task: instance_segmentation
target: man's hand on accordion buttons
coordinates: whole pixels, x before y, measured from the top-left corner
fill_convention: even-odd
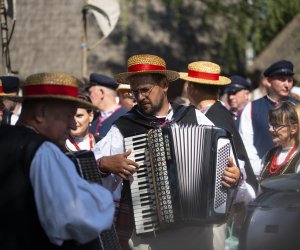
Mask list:
[[[234,164],[233,159],[232,157],[229,157],[228,162],[228,164],[224,171],[222,185],[229,188],[234,188],[238,182],[240,178],[240,171],[238,167]]]
[[[124,179],[128,179],[134,172],[136,172],[139,167],[139,165],[135,162],[127,158],[131,153],[131,150],[128,150],[127,152],[110,156],[104,156],[98,161],[100,170],[103,173],[113,173],[119,176]]]

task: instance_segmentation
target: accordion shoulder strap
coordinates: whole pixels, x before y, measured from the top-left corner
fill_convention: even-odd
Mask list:
[[[185,124],[197,124],[197,121],[195,113],[195,107],[191,105],[189,106],[179,105],[175,103],[172,103],[172,108],[173,106],[174,114],[171,123],[180,123],[178,122]],[[187,114],[190,113],[189,115]],[[192,115],[193,114],[195,115]]]
[[[143,116],[137,109],[137,105],[134,108],[121,117],[115,121],[115,124],[121,132],[123,136],[127,137],[132,135],[144,133],[150,129],[157,128],[157,126],[150,117]],[[197,125],[197,119],[195,113],[195,106],[188,106],[180,105],[175,103],[171,103],[174,113],[173,117],[170,123],[180,123],[184,125]]]

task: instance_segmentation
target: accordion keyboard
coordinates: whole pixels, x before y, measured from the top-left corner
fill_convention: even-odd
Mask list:
[[[126,151],[130,149],[132,152],[128,158],[138,163],[140,166],[137,172],[134,173],[132,177],[131,190],[132,202],[134,210],[134,216],[136,233],[138,234],[155,231],[158,227],[158,218],[156,210],[157,209],[156,204],[151,171],[150,164],[150,160],[149,151],[147,147],[147,135],[145,134],[129,137],[124,138],[125,148]]]

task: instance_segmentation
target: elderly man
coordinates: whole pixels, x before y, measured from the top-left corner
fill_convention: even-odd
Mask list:
[[[292,62],[285,60],[280,60],[269,66],[264,72],[267,82],[266,86],[267,88],[267,95],[254,101],[248,103],[245,107],[241,115],[239,129],[242,138],[255,174],[258,177],[260,173],[261,160],[267,151],[274,147],[271,133],[269,132],[268,115],[269,110],[277,106],[281,101],[290,101],[294,103],[300,102],[290,97],[290,93],[293,86],[293,75],[294,75]]]
[[[116,90],[118,85],[113,79],[105,75],[94,73],[93,72],[90,76],[89,84],[86,88],[93,103],[98,109],[94,116],[94,119],[91,124],[89,131],[95,135],[97,140],[99,140],[103,138],[109,130],[116,119],[128,111],[118,103],[117,98],[117,94]]]
[[[94,108],[91,104],[77,97],[79,81],[72,76],[62,73],[42,73],[29,76],[24,84],[23,93],[24,98],[20,118],[15,126],[7,125],[0,126],[0,158],[1,166],[0,177],[2,181],[0,185],[1,201],[0,205],[1,215],[1,226],[0,249],[14,250],[25,249],[77,249],[79,243],[86,243],[97,238],[102,231],[111,227],[114,214],[114,206],[110,192],[98,184],[90,183],[79,176],[73,163],[63,152],[65,142],[70,131],[76,127],[74,117],[77,107],[88,108]]]
[[[166,62],[161,58],[154,55],[143,54],[131,56],[128,60],[128,72],[121,73],[115,76],[116,81],[120,83],[130,84],[131,90],[137,102],[137,103],[129,112],[118,119],[104,138],[95,145],[94,152],[97,158],[104,155],[118,154],[124,152],[124,138],[134,134],[138,134],[145,133],[151,129],[159,128],[164,126],[169,123],[174,124],[214,125],[203,113],[191,106],[187,106],[172,104],[168,101],[167,94],[169,83],[178,79],[179,75],[177,72],[166,69]],[[133,214],[127,214],[125,226],[129,227],[127,232],[123,232],[122,244],[124,249],[180,249],[196,249],[200,247],[204,249],[213,249],[213,225],[200,225],[175,227],[169,230],[155,231],[149,234],[141,235],[137,235],[136,231],[132,231],[133,222]],[[239,169],[235,166],[231,157],[225,170],[222,183],[226,187],[235,187],[240,175]],[[135,171],[135,167],[130,171],[127,169],[116,169],[100,160],[100,168],[103,173],[113,173],[125,179],[131,179],[131,174]],[[132,206],[130,187],[130,182],[125,180],[122,192],[121,207],[124,203]],[[117,229],[119,225],[118,222],[121,221],[120,214],[117,223]],[[131,238],[128,246],[128,240],[131,235]]]
[[[230,77],[231,83],[228,87],[227,85],[223,92],[227,94],[227,101],[229,106],[229,110],[233,119],[235,125],[238,130],[239,126],[240,116],[245,106],[250,100],[251,92],[250,94],[251,84],[243,77],[238,75],[234,75]]]

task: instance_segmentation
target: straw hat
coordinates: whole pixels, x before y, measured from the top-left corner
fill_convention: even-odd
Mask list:
[[[120,93],[129,92],[130,90],[130,85],[128,84],[119,84],[119,85],[116,90],[119,94]]]
[[[128,61],[128,72],[121,73],[114,76],[114,78],[119,84],[123,83],[126,84],[130,84],[129,80],[128,82],[128,77],[139,74],[160,74],[165,75],[170,82],[176,80],[180,77],[179,76],[178,72],[169,70],[166,70],[166,62],[160,57],[154,55],[146,54],[141,54],[139,55],[135,55],[129,58]]]
[[[188,72],[186,73],[182,72],[178,73],[180,74],[180,79],[187,81],[201,84],[220,85],[227,85],[231,83],[231,81],[228,77],[220,76],[221,70],[220,66],[217,64],[211,62],[205,61],[196,61],[198,62],[193,62],[188,65]]]
[[[23,86],[23,95],[22,99],[45,98],[50,98],[63,100],[70,101],[77,103],[79,108],[83,108],[98,109],[90,103],[78,97],[78,88],[80,81],[76,78],[71,75],[63,73],[59,73],[55,72],[56,73],[41,73],[30,75],[26,80]]]

